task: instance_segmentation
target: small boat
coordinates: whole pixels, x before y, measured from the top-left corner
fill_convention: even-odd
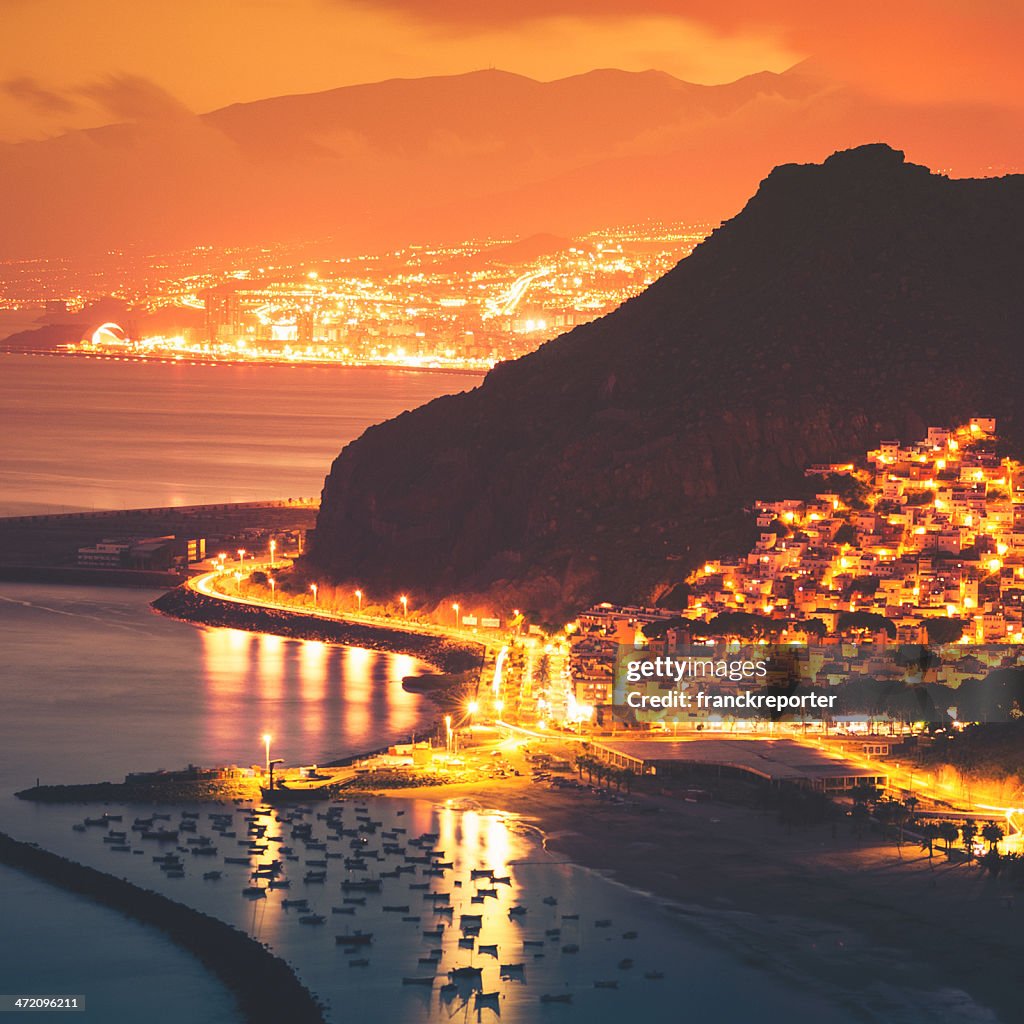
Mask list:
[[[483,1008],[493,1008],[496,1012],[499,1008],[500,994],[498,991],[486,992],[488,993],[478,992],[475,997],[474,1008],[478,1011]]]
[[[76,823],[72,827],[74,831],[83,833],[87,830],[85,825],[80,823]]]
[[[348,960],[348,966],[353,967],[368,967],[370,962],[367,958],[358,958]]]
[[[219,880],[222,876],[222,872],[218,870],[205,872],[203,875],[203,880]]]
[[[540,1003],[551,1003],[572,1004],[572,994],[568,993],[552,994],[546,993],[540,996]]]
[[[343,914],[351,916],[355,914],[355,907],[348,906],[344,907],[332,907],[331,910],[332,914]]]
[[[421,915],[409,915],[402,918],[403,922],[412,922],[419,923],[421,920]]]
[[[324,915],[318,914],[310,914],[299,917],[299,923],[305,925],[320,925],[324,924],[326,919]]]
[[[509,917],[522,916],[527,913],[527,909],[523,906],[517,905],[509,909],[508,913]]]
[[[543,940],[523,940],[523,947],[543,947],[544,944]]]
[[[498,948],[497,944],[480,944],[478,947],[478,951],[482,954],[491,956],[497,960],[497,952]]]
[[[224,863],[229,864],[233,864],[250,865],[250,858],[226,857],[224,859]]]
[[[485,897],[496,898],[497,896],[496,888],[483,888],[477,890],[477,895],[481,897]]]
[[[556,927],[556,928],[545,929],[545,934],[547,937],[556,938],[561,935],[561,928]]]
[[[439,991],[442,997],[446,999],[450,999],[457,995],[460,987],[454,982],[446,982],[440,987]]]
[[[432,975],[428,977],[402,977],[402,985],[410,985],[432,987],[434,983],[435,979]]]
[[[365,933],[358,931],[354,933],[336,934],[335,939],[337,945],[351,946],[370,945],[373,940],[373,933]]]
[[[268,887],[273,890],[290,888],[291,881],[288,879],[271,878],[268,883]]]
[[[644,978],[648,980],[663,980],[665,976],[663,971],[653,970],[655,971],[644,972]]]
[[[266,898],[266,891],[263,887],[250,886],[242,890],[242,895],[248,898]]]
[[[430,883],[409,883],[409,889],[414,891],[417,890],[428,890]]]
[[[461,914],[460,917],[460,925],[463,927],[469,926],[471,927],[476,926],[478,927],[482,925],[482,915]]]
[[[475,946],[476,939],[472,937],[463,937],[458,940],[458,944],[459,948],[473,950]]]
[[[407,905],[386,905],[382,907],[383,912],[390,912],[408,914],[410,907]]]
[[[485,900],[484,896],[480,895],[472,895],[471,898],[471,904],[483,904]]]
[[[611,919],[599,919],[594,922],[595,927],[599,928],[603,928],[610,927],[612,923]]]
[[[365,906],[366,902],[366,897],[343,897],[343,903],[347,905],[358,906]]]
[[[419,964],[424,965],[436,965],[440,958],[431,955],[426,957],[419,957],[418,960]]]
[[[493,879],[493,871],[490,869],[471,869],[470,876],[471,880],[475,880],[479,878],[484,878]]]
[[[380,892],[382,885],[381,879],[363,879],[356,881],[343,880],[340,884],[343,891],[351,891]]]
[[[441,939],[443,936],[443,924],[434,929],[422,931],[425,938],[434,938]]]
[[[304,898],[299,899],[284,899],[282,902],[282,906],[286,909],[294,907],[298,909],[304,909],[308,907],[308,900]]]
[[[84,819],[84,825],[87,826],[108,827],[108,821],[105,817],[97,818],[87,818]]]
[[[624,958],[618,962],[618,968],[625,970],[631,969],[634,965],[634,961],[630,958]]]
[[[595,980],[593,984],[595,989],[618,989],[618,980]]]
[[[501,976],[519,974],[523,973],[525,969],[525,965],[522,962],[518,963],[500,964],[500,972]]]
[[[566,954],[575,954],[579,952],[580,948],[578,944],[570,943],[562,946],[562,952]]]
[[[170,878],[185,878],[185,871],[178,869],[172,869],[165,872],[165,877]]]
[[[448,972],[449,977],[455,980],[468,980],[479,979],[482,974],[482,968],[475,966],[464,966],[451,969]]]
[[[319,871],[321,872],[307,872],[304,876],[303,881],[307,884],[321,884],[326,882],[326,872]]]
[[[634,940],[638,938],[638,931],[627,931],[622,934],[622,938],[626,940]]]
[[[549,895],[545,897],[542,901],[543,904],[550,906],[556,906],[558,901],[555,897]]]
[[[562,914],[560,918],[564,921],[571,920],[579,920],[579,916],[578,912],[573,914]]]
[[[494,875],[496,876],[492,876],[492,882],[496,885],[501,884],[511,886],[511,876],[498,876]]]

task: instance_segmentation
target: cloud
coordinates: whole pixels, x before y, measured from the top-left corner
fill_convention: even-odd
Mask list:
[[[39,113],[51,115],[65,114],[77,109],[78,104],[65,95],[44,87],[34,78],[27,76],[20,76],[0,83],[0,88],[4,93]]]
[[[163,122],[194,117],[193,113],[170,93],[152,81],[141,76],[121,73],[109,76],[99,82],[82,87],[78,91],[93,101],[111,116],[119,120],[134,122]]]

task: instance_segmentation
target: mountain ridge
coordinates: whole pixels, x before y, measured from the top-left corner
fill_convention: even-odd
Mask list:
[[[901,138],[914,154],[948,166],[1024,160],[1019,139],[1024,137],[1024,113],[1005,110],[982,111],[894,105],[830,80],[807,62],[781,73],[759,72],[722,85],[696,85],[657,71],[635,72],[601,69],[547,83],[495,69],[422,79],[401,79],[234,104],[197,116],[168,100],[141,120],[74,132],[48,140],[0,145],[0,174],[16,202],[0,205],[0,256],[58,253],[74,255],[137,244],[153,249],[334,237],[341,256],[386,249],[420,240],[436,242],[548,232],[571,237],[604,226],[648,219],[707,222],[731,215],[755,186],[764,168],[785,159],[818,160],[836,148],[879,137]]]

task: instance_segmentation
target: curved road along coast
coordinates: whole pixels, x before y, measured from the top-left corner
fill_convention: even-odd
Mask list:
[[[446,673],[458,673],[482,666],[484,649],[482,644],[451,639],[434,634],[300,612],[198,592],[185,584],[157,598],[151,605],[161,613],[190,622],[280,635],[297,639],[320,640],[356,647],[409,655],[425,662]]]
[[[322,1006],[294,974],[286,963],[248,935],[224,922],[127,881],[71,861],[50,852],[0,833],[0,862],[112,908],[129,917],[160,929],[179,945],[194,955],[233,993],[248,1024],[326,1024]]]

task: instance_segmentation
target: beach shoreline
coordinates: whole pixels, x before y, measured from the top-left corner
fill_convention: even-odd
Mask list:
[[[1018,1014],[1018,963],[1024,951],[1024,940],[1014,928],[1013,885],[987,877],[979,867],[952,863],[905,844],[901,857],[892,844],[871,833],[858,838],[848,820],[840,824],[834,838],[829,824],[785,829],[773,812],[717,801],[692,803],[654,795],[619,804],[577,791],[560,791],[523,784],[521,779],[397,790],[367,790],[365,795],[463,805],[513,816],[539,835],[544,849],[659,902],[710,939],[739,952],[744,961],[776,973],[813,974],[825,988],[851,982],[849,970],[870,964],[864,992],[906,988],[941,995],[953,1006],[962,992],[991,1012],[977,1019],[1010,1023]]]

